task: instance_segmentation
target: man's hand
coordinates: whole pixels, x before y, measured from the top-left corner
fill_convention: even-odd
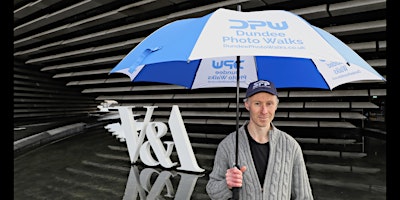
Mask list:
[[[242,186],[243,172],[245,172],[247,168],[246,166],[242,166],[240,169],[240,170],[236,167],[231,168],[226,171],[226,181],[229,189],[231,189],[234,187],[240,187]]]

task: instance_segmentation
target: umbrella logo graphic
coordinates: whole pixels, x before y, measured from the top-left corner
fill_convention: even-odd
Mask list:
[[[258,27],[268,27],[272,29],[279,30],[283,30],[288,29],[288,26],[286,21],[282,21],[281,24],[275,23],[275,26],[272,22],[268,21],[264,22],[264,21],[251,20],[247,21],[243,20],[233,20],[231,19],[228,21],[233,22],[237,22],[242,25],[240,26],[230,26],[230,28],[235,29],[245,29],[249,28],[253,30],[254,30]]]
[[[197,78],[193,83],[193,86],[201,88],[205,87],[209,87],[211,85],[215,85],[212,87],[230,87],[234,84],[236,84],[237,74],[237,65],[235,57],[223,57],[221,58],[203,59],[196,74]],[[250,67],[255,65],[254,58],[250,56],[248,57],[241,57],[240,62],[240,80],[242,87],[246,87],[249,83],[255,81],[257,78],[257,74],[254,67]]]
[[[224,67],[225,66],[230,68],[228,69],[234,69],[236,70],[237,68],[236,60],[212,60],[212,67],[216,69],[219,69]],[[245,67],[241,64],[244,63],[244,60],[240,60],[240,69],[242,69]],[[236,73],[236,71],[234,72]]]

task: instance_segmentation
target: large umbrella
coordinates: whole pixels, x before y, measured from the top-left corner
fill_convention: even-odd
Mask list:
[[[109,73],[123,73],[129,76],[133,82],[156,82],[180,85],[190,89],[217,87],[237,87],[237,104],[236,129],[238,129],[239,88],[246,88],[250,82],[261,79],[269,80],[275,83],[276,88],[310,88],[331,89],[346,83],[368,81],[385,81],[384,77],[379,74],[364,60],[348,46],[331,34],[310,24],[299,16],[287,11],[279,10],[244,12],[220,8],[204,17],[179,20],[168,24],[160,28],[147,37],[122,59]],[[236,165],[238,158],[238,141],[236,141]]]
[[[288,11],[276,10],[248,12],[241,12],[221,8],[203,17],[179,20],[166,25],[157,30],[147,37],[140,43],[113,68],[110,73],[118,72],[127,74],[133,82],[148,81],[181,85],[191,89],[213,87],[236,87],[236,56],[240,56],[240,87],[246,88],[249,83],[258,79],[266,79],[272,81],[279,88],[313,88],[332,89],[342,84],[357,81],[380,81],[385,80],[372,67],[348,46],[332,35],[320,28],[313,26],[300,17]]]

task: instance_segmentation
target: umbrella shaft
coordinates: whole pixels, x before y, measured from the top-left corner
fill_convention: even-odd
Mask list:
[[[240,86],[240,56],[237,56],[236,63],[237,74],[236,79],[237,83],[236,90],[236,139],[235,160],[235,165],[239,166],[238,165],[238,144],[239,144],[238,140],[239,120],[239,104]]]

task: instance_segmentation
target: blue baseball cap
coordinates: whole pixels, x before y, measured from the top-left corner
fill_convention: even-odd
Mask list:
[[[272,82],[265,80],[260,80],[250,83],[247,89],[245,98],[247,98],[257,93],[262,92],[267,92],[274,95],[278,96],[278,94],[274,84]]]

